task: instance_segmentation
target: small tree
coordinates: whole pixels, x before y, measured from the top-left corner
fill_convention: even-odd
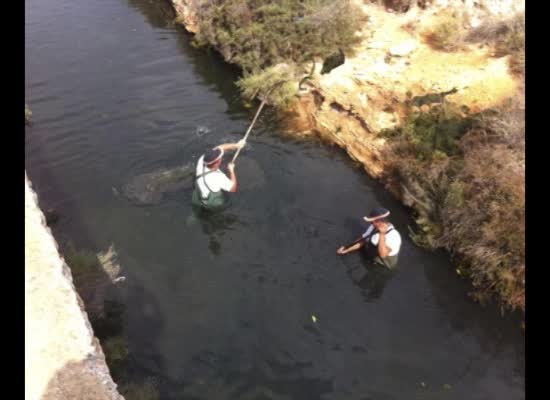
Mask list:
[[[349,0],[209,0],[202,3],[197,11],[199,16],[199,30],[196,39],[199,44],[209,44],[217,48],[228,61],[235,63],[243,68],[244,80],[278,64],[292,64],[297,67],[293,70],[298,74],[292,78],[297,80],[306,72],[305,65],[335,53],[340,49],[348,53],[352,52],[354,46],[360,40],[354,33],[360,29],[363,20],[362,11]],[[243,86],[250,86],[248,81]]]

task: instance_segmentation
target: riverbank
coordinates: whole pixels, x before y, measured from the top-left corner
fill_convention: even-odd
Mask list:
[[[319,74],[323,62],[316,62],[314,76],[304,84],[305,90],[299,90],[290,107],[282,113],[288,131],[301,135],[317,135],[345,149],[351,158],[362,164],[369,175],[380,180],[399,199],[414,210],[419,228],[415,236],[417,243],[430,248],[445,248],[455,257],[457,274],[469,276],[475,288],[474,298],[483,301],[496,293],[504,307],[525,309],[524,275],[524,105],[523,75],[513,74],[513,55],[495,51],[499,48],[485,39],[495,33],[500,22],[512,20],[522,9],[523,4],[488,2],[485,8],[468,3],[454,8],[455,15],[450,17],[448,2],[438,1],[427,9],[414,8],[403,14],[391,12],[377,5],[356,1],[355,5],[361,8],[369,20],[357,34],[361,39],[354,56],[346,58],[345,63],[326,74]],[[196,2],[189,0],[171,0],[179,21],[189,32],[198,33],[201,17]],[[460,31],[449,50],[441,47],[449,37],[440,35],[451,28]],[[513,223],[503,217],[511,213],[516,216]],[[462,21],[456,27],[449,19]],[[448,92],[443,103],[439,94]],[[516,232],[512,237],[505,232]]]
[[[57,244],[45,222],[45,218],[37,203],[37,197],[25,175],[25,399],[62,399],[125,400],[118,392],[117,387],[110,375],[101,346],[95,337],[82,301],[75,289],[70,270],[58,253]]]

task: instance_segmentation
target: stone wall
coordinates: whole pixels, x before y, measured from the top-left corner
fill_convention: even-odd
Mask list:
[[[116,385],[111,378],[99,341],[95,337],[82,302],[74,287],[70,270],[58,252],[58,246],[50,230],[46,225],[45,218],[39,207],[36,193],[32,190],[30,182],[25,174],[25,400],[125,400],[117,391]]]

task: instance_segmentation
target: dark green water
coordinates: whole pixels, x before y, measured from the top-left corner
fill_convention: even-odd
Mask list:
[[[415,247],[406,234],[411,221],[406,209],[350,162],[343,152],[312,140],[300,141],[281,135],[276,122],[264,114],[236,166],[240,187],[229,209],[217,219],[189,224],[191,192],[186,190],[170,194],[158,206],[135,207],[114,192],[136,175],[193,161],[206,149],[222,142],[238,140],[249,124],[254,110],[245,110],[233,84],[237,74],[216,56],[190,47],[188,36],[170,26],[156,1],[26,0],[26,100],[32,110],[34,125],[26,130],[26,168],[43,208],[56,208],[62,216],[54,231],[60,243],[70,238],[77,246],[101,251],[114,244],[126,277],[123,331],[129,342],[128,378],[139,381],[153,377],[164,399],[524,399],[525,345],[517,317],[501,317],[495,307],[482,308],[467,299],[468,285],[456,277],[446,255],[429,253]],[[334,250],[364,229],[359,218],[376,204],[392,209],[392,220],[404,237],[398,273],[388,277],[366,268],[357,254],[338,259]]]

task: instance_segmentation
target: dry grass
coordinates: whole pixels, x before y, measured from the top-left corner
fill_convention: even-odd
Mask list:
[[[436,17],[435,15],[433,22],[422,33],[426,42],[435,49],[445,51],[456,51],[463,48],[466,34],[463,26],[464,22],[464,18],[459,12],[451,10],[442,10]]]
[[[453,146],[460,148],[459,152],[445,153],[445,148],[431,147],[422,147],[423,151],[431,152],[431,157],[418,158],[420,141],[433,138],[422,132],[436,132],[442,119],[413,116],[408,119],[410,125],[401,128],[398,135],[390,136],[393,145],[388,154],[396,181],[402,183],[404,201],[415,208],[419,230],[413,233],[413,238],[417,244],[432,248],[445,248],[453,254],[456,260],[465,266],[464,270],[470,277],[475,288],[474,297],[479,300],[484,300],[496,294],[501,300],[502,305],[511,309],[525,309],[525,135],[523,97],[521,94],[508,103],[494,110],[473,116],[473,124],[462,137],[451,136]]]
[[[509,65],[511,72],[517,75],[521,75],[524,73],[525,61],[525,15],[522,13],[506,20],[501,20],[494,17],[487,18],[482,25],[477,28],[472,30],[467,36],[466,41],[473,43],[484,43],[493,47],[496,55],[500,57],[509,55]]]
[[[455,249],[470,265],[470,275],[481,299],[494,292],[500,297],[505,305],[511,308],[525,309],[525,159],[524,148],[525,142],[524,119],[523,113],[512,104],[512,108],[504,107],[496,114],[483,119],[477,128],[469,132],[461,142],[464,153],[464,167],[454,180],[461,183],[463,201],[459,208],[450,204],[444,208],[441,217],[446,229],[439,242],[442,246]]]

